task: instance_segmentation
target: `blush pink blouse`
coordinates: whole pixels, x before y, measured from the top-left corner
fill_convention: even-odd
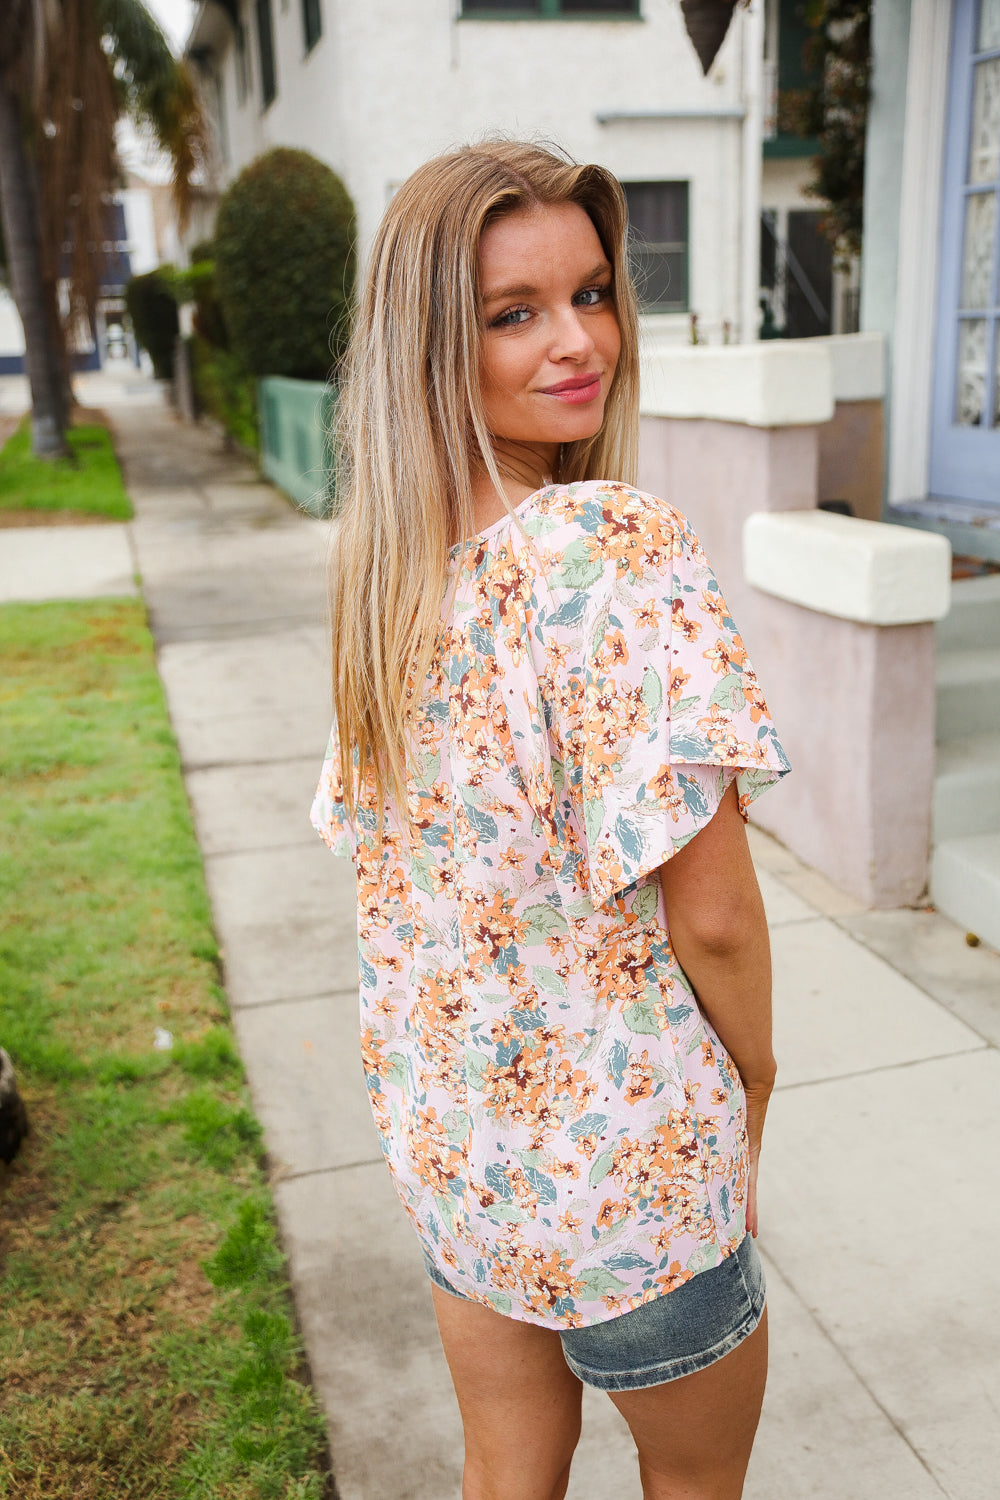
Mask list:
[[[391,809],[380,837],[371,794],[362,789],[355,828],[345,818],[339,760],[331,747],[311,815],[329,847],[356,859],[362,1058],[376,1123],[398,1194],[428,1255],[457,1290],[506,1315],[556,1329],[601,1322],[668,1292],[736,1250],[745,1234],[747,1163],[744,1096],[737,1070],[701,1010],[672,950],[658,870],[712,818],[727,787],[736,778],[741,808],[789,769],[748,656],[700,544],[682,514],[656,498],[616,483],[590,482],[546,487],[451,555],[438,648],[413,727],[406,822]]]

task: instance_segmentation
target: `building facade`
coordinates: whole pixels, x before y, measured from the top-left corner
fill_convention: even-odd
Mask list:
[[[759,320],[758,232],[762,120],[762,9],[739,10],[706,77],[688,36],[678,0],[542,0],[514,5],[473,0],[254,0],[204,0],[186,48],[200,69],[217,127],[220,187],[269,145],[301,146],[323,159],[344,179],[357,207],[362,258],[389,197],[414,168],[435,153],[493,132],[554,140],[578,159],[597,161],[613,170],[626,187],[635,227],[648,243],[644,292],[656,336],[679,342],[689,339],[691,313],[710,342],[755,339]]]
[[[861,326],[884,333],[888,350],[886,412],[888,435],[885,492],[889,516],[949,534],[956,551],[1000,559],[1000,237],[997,206],[1000,195],[1000,0],[876,0],[873,16],[874,91],[868,132]]]

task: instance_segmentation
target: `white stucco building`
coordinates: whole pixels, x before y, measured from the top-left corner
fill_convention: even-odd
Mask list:
[[[554,139],[579,160],[600,161],[625,184],[635,225],[656,248],[646,288],[650,330],[671,342],[687,342],[694,312],[701,337],[712,343],[755,340],[760,322],[760,208],[772,207],[786,229],[789,206],[816,216],[816,203],[801,197],[810,162],[774,144],[763,174],[775,203],[762,202],[762,145],[777,78],[779,21],[787,0],[759,0],[737,13],[706,77],[685,28],[679,0],[416,0],[202,0],[186,51],[199,68],[217,128],[219,187],[270,145],[301,146],[328,162],[344,180],[358,209],[361,256],[393,190],[424,159],[451,146],[495,131]],[[825,332],[839,331],[838,310],[828,305]],[[204,221],[191,231],[195,238],[211,226]]]

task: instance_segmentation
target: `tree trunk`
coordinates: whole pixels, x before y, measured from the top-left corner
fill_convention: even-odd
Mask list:
[[[59,353],[54,342],[41,266],[40,230],[27,153],[24,145],[18,101],[6,82],[0,79],[0,198],[11,288],[24,330],[27,369],[32,403],[32,451],[39,457],[54,458],[68,455],[65,433],[67,419]]]

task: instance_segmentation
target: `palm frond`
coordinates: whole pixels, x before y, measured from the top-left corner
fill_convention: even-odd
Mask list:
[[[195,175],[207,163],[209,148],[208,129],[188,64],[173,55],[163,31],[142,0],[93,0],[123,110],[140,126],[148,126],[172,163],[174,200],[182,224],[188,217]]]

